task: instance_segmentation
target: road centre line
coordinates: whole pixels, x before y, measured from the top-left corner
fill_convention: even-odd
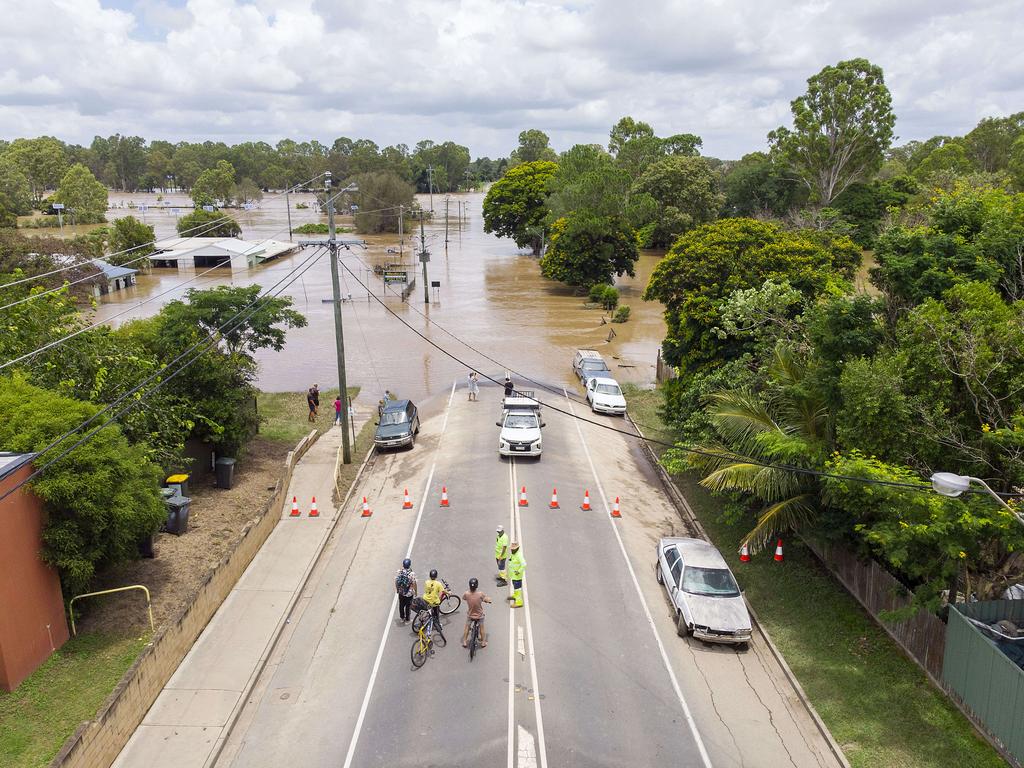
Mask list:
[[[610,507],[581,428],[573,407],[573,402],[569,397],[567,392],[563,387],[563,393],[567,401],[569,410],[574,418],[574,422],[598,492],[601,498],[606,518],[614,533],[627,568],[644,611],[647,622],[655,638],[665,667],[668,672],[672,686],[683,711],[685,718],[697,745],[705,768],[711,768],[710,758],[689,707],[682,692],[663,643],[658,632],[651,612],[642,592],[639,582],[615,522],[610,515]]]
[[[528,580],[523,579],[523,593],[527,641],[533,687],[533,694],[537,732],[537,751],[539,755],[541,768],[547,768],[546,746],[540,702],[541,696],[537,673],[534,638],[532,632],[532,624],[530,606],[527,585]],[[524,549],[520,508],[517,504],[514,508],[519,543],[521,550]],[[513,491],[518,483],[518,477],[513,484]],[[515,464],[513,458],[513,474]]]
[[[396,592],[389,607],[381,639],[368,683],[343,766],[347,768],[351,768],[353,758],[377,676],[385,647],[391,631],[391,625],[398,601]],[[453,381],[437,445],[421,499],[414,526],[405,556],[409,558],[412,552],[435,471],[437,460],[446,430],[457,381]]]

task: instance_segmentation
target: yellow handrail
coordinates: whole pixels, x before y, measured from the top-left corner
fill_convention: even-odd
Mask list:
[[[155,626],[153,616],[149,590],[146,586],[138,584],[111,589],[81,594],[73,597],[69,603],[69,611],[71,623],[72,636],[77,635],[76,630],[73,611],[73,603],[80,598],[92,597],[135,589],[141,589],[145,594],[147,605],[148,614],[152,632],[155,632]]]

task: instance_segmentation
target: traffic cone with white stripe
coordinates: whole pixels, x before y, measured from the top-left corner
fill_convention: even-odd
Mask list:
[[[521,489],[520,496],[518,504],[521,507],[528,507],[528,502],[526,492],[526,488],[524,484]]]
[[[783,543],[781,537],[777,541],[777,545],[775,550],[774,559],[775,561],[780,562],[784,561],[783,548]]]
[[[739,558],[741,562],[750,562],[751,558],[748,545],[745,543],[741,546],[740,553],[740,558]]]
[[[316,497],[313,495],[311,507],[309,513],[309,517],[319,517],[319,512],[317,506]]]
[[[440,504],[441,507],[450,507],[446,486],[442,486],[442,492]]]
[[[551,509],[558,509],[560,508],[557,497],[557,488],[553,488],[551,500],[549,507]]]
[[[292,509],[291,507],[290,517],[299,517],[301,513],[300,513],[297,502],[297,497],[293,495]]]
[[[412,509],[413,505],[407,488],[405,488],[404,493],[404,500],[403,504],[402,509]]]
[[[364,496],[362,503],[362,512],[361,516],[365,518],[370,517],[372,513],[368,504],[367,497]]]
[[[619,497],[616,497],[613,506],[611,513],[611,517],[616,518],[621,518],[620,507],[620,502]]]
[[[590,503],[589,490],[585,490],[584,500],[581,506],[581,510],[586,511],[590,511],[591,509]]]

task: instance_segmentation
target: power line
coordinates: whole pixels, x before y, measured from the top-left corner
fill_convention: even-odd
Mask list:
[[[250,310],[256,303],[271,297],[275,290],[280,293],[309,269],[324,255],[324,249],[318,249],[302,264],[292,270],[272,287],[255,298],[238,312],[209,334],[206,338],[195,343],[159,370],[149,376],[133,388],[106,406],[81,424],[65,433],[35,454],[37,458],[46,454],[142,389],[145,385],[163,374],[186,356],[200,347],[205,347],[165,378],[161,379],[154,387],[130,402],[99,426],[92,429],[74,444],[24,478],[0,496],[0,502],[41,474],[50,466],[70,453],[118,418],[129,409],[141,403],[188,367],[216,345],[218,339],[216,334],[225,331],[233,321],[245,315],[251,314]]]

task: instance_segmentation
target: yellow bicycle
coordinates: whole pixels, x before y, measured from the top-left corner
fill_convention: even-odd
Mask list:
[[[422,667],[428,656],[432,655],[434,646],[441,647],[446,646],[446,639],[440,626],[436,625],[434,621],[432,611],[426,610],[418,614],[418,624],[417,637],[414,641],[411,650],[411,658],[414,668]]]

